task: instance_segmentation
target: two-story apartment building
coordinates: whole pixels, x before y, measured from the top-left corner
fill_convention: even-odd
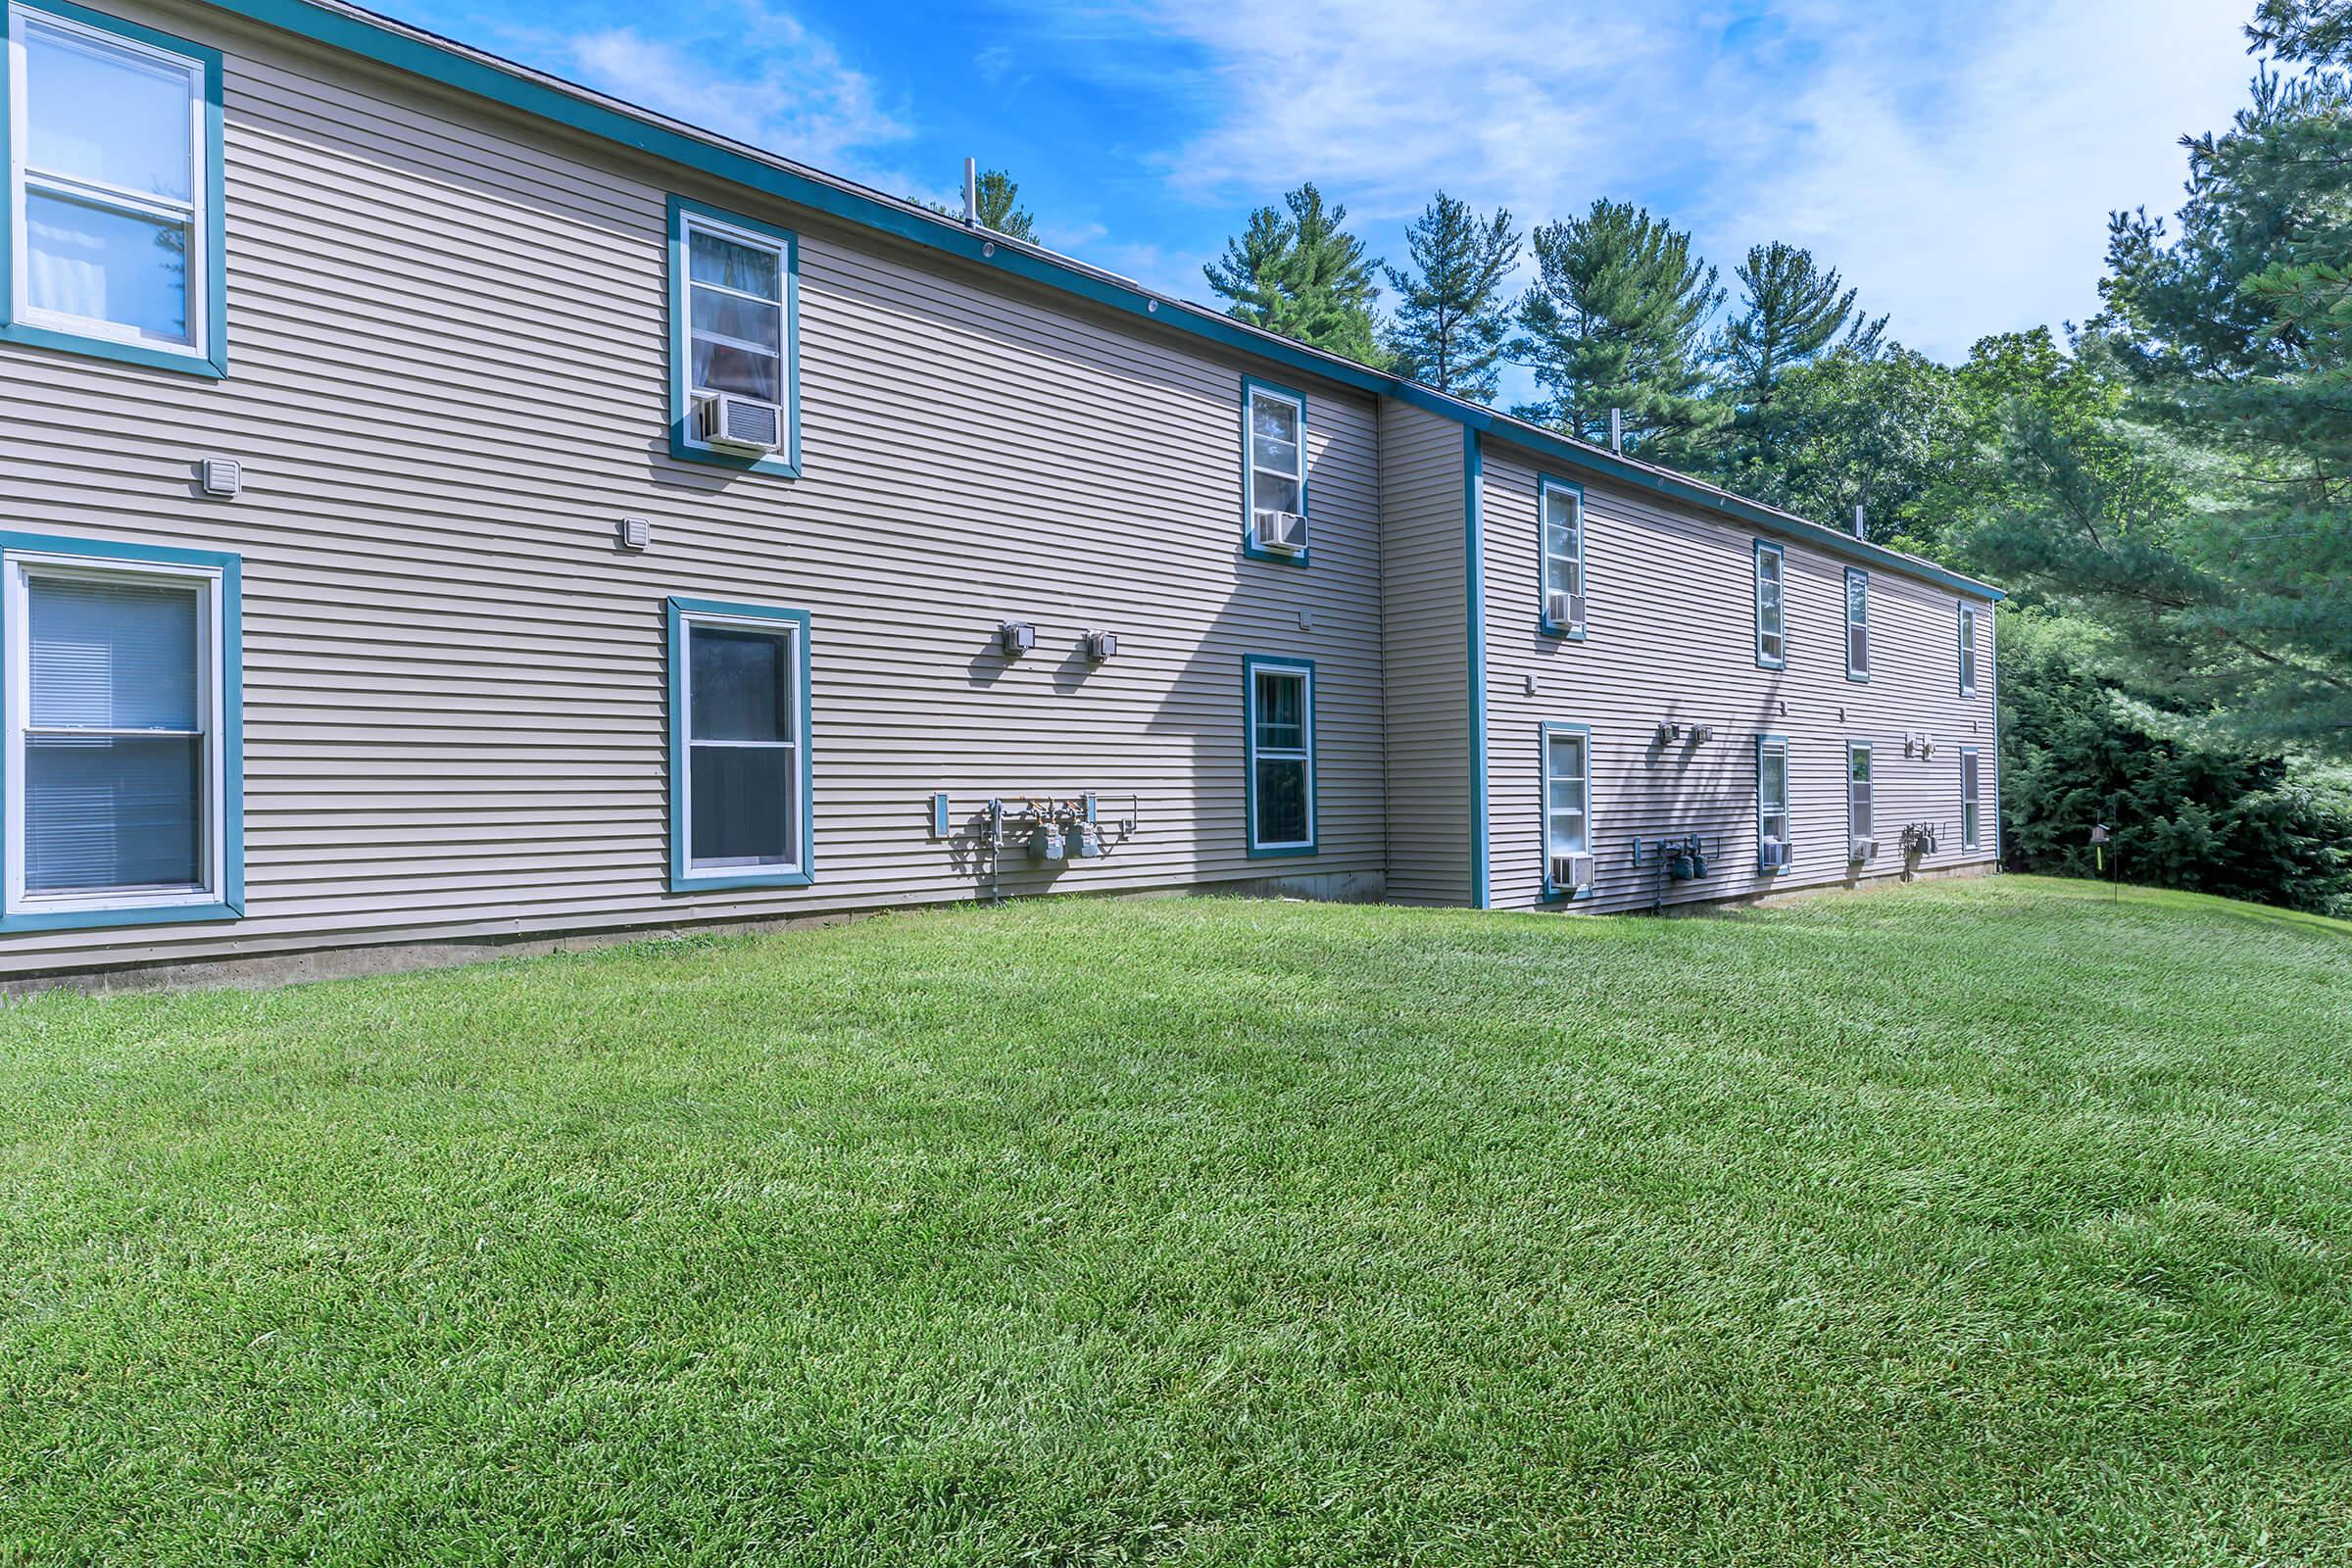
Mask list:
[[[1223,887],[1505,908],[1621,909],[1991,863],[1995,856],[1993,588],[1856,538],[1256,331],[1112,275],[344,6],[314,0],[16,0],[8,6],[0,329],[0,979],[320,955],[377,962],[493,943],[791,917],[1009,894]]]

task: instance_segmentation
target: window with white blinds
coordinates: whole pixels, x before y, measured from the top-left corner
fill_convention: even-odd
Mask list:
[[[202,903],[217,897],[223,836],[220,739],[223,715],[219,662],[220,576],[216,571],[152,567],[117,570],[90,562],[11,555],[7,565],[8,912]]]

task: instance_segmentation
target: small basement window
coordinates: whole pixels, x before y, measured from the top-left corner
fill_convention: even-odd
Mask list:
[[[1245,659],[1246,731],[1246,804],[1249,822],[1248,853],[1254,855],[1305,855],[1316,850],[1314,741],[1314,665],[1308,661],[1250,655]]]
[[[1851,681],[1868,681],[1870,674],[1869,619],[1870,600],[1870,580],[1867,572],[1857,568],[1847,568],[1845,577],[1846,675]]]
[[[1782,545],[1758,540],[1754,549],[1755,663],[1762,668],[1784,668],[1786,663],[1785,619],[1785,553]]]
[[[675,600],[671,601],[672,883],[679,888],[807,884],[810,879],[808,616],[801,611]]]
[[[1304,564],[1307,559],[1308,537],[1305,452],[1306,404],[1303,396],[1266,383],[1245,380],[1245,552],[1255,558]]]

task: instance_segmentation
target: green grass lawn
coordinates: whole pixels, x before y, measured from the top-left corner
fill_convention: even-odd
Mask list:
[[[0,1563],[1227,1564],[2352,1563],[2352,926],[2208,900],[2011,878],[1822,898],[1718,919],[1608,920],[1212,901],[1046,902],[252,994],[41,998],[0,1012]]]

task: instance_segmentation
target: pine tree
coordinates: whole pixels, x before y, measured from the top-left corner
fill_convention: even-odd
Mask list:
[[[2029,480],[2023,504],[1978,528],[1973,543],[1990,568],[2105,622],[2117,678],[2250,741],[2352,758],[2352,212],[2341,172],[2352,165],[2352,85],[2336,68],[2286,78],[2264,71],[2230,131],[2189,141],[2189,190],[2173,238],[2163,220],[2119,213],[2112,221],[2106,314],[2092,341],[2129,373],[2136,392],[2130,409],[2171,444],[2148,449],[2180,478],[2120,495],[2115,475],[2085,454],[2085,437],[2020,409],[2010,444]],[[2256,41],[2336,39],[2329,47],[2350,49],[2331,0],[2266,4]]]
[[[1381,363],[1372,309],[1379,291],[1375,280],[1379,262],[1366,256],[1362,241],[1345,229],[1346,207],[1326,205],[1312,181],[1285,195],[1285,211],[1266,206],[1251,213],[1245,234],[1228,240],[1225,257],[1203,268],[1210,288],[1230,302],[1231,316],[1323,350],[1367,364]]]
[[[976,177],[978,218],[982,225],[1005,236],[1037,244],[1034,214],[1018,205],[1018,185],[1006,170],[998,169],[980,172]],[[931,210],[961,220],[963,215],[960,211],[933,202],[923,201]]]
[[[1592,442],[1606,442],[1611,409],[1622,410],[1628,446],[1674,445],[1720,425],[1725,412],[1706,401],[1705,325],[1724,298],[1715,270],[1691,254],[1690,237],[1634,205],[1596,201],[1588,215],[1538,227],[1533,236],[1540,277],[1520,303],[1511,354],[1530,364],[1546,399],[1514,412]]]
[[[1481,403],[1492,400],[1499,387],[1497,369],[1510,325],[1510,309],[1502,294],[1502,283],[1516,263],[1521,242],[1506,209],[1482,221],[1467,205],[1440,191],[1406,233],[1415,273],[1384,269],[1399,300],[1396,318],[1386,337],[1395,373]]]
[[[1034,243],[1037,239],[1034,218],[1029,210],[1017,206],[1018,185],[1006,171],[999,169],[982,172],[977,179],[979,220],[984,226],[1013,238]]]
[[[1888,318],[1870,318],[1855,312],[1857,290],[1840,288],[1842,280],[1837,270],[1822,270],[1809,251],[1778,241],[1751,249],[1734,273],[1741,287],[1741,311],[1726,325],[1719,351],[1723,371],[1717,394],[1733,408],[1726,466],[1733,473],[1772,464],[1784,434],[1774,402],[1785,377],[1834,348],[1865,361],[1877,353]]]

